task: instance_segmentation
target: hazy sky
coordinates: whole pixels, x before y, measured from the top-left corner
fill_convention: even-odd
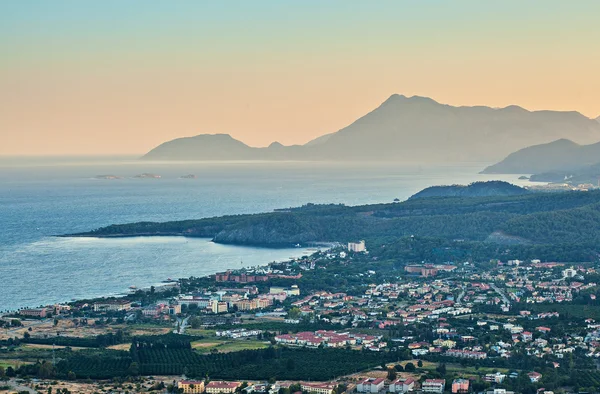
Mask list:
[[[310,1],[149,1],[145,0],[59,1],[0,0],[0,155],[141,153],[168,139],[205,133],[227,133],[253,146],[264,146],[275,140],[284,144],[303,143],[320,135],[337,130],[379,105],[392,93],[428,96],[446,104],[504,106],[515,103],[529,109],[577,110],[590,117],[600,116],[600,0],[474,1]]]

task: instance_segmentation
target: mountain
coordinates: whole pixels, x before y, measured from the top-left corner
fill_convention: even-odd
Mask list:
[[[196,160],[241,160],[254,158],[253,149],[240,141],[233,139],[230,135],[224,134],[205,134],[192,137],[179,138],[164,143],[153,149],[144,156],[143,159],[160,160],[187,160],[193,157]]]
[[[434,186],[426,188],[410,197],[410,199],[438,197],[482,197],[505,196],[511,196],[527,194],[529,191],[525,189],[507,182],[499,181],[490,181],[486,182],[477,182],[466,185]]]
[[[545,173],[559,171],[570,171],[593,165],[600,162],[600,143],[588,145],[580,145],[570,140],[565,139],[561,139],[550,143],[532,146],[525,148],[511,154],[503,160],[498,163],[486,168],[483,173],[490,174],[507,173],[526,174],[532,174]]]
[[[483,106],[467,107],[457,107],[438,103],[430,98],[416,96],[410,97],[394,94],[377,108],[339,131],[322,136],[304,145],[286,146],[278,144],[263,148],[252,148],[226,135],[203,135],[166,142],[145,155],[143,159],[180,160],[284,160],[388,161],[403,162],[454,162],[499,160],[510,153],[525,146],[550,142],[559,138],[570,137],[581,143],[591,143],[600,140],[600,123],[586,117],[577,112],[529,111],[517,106],[497,109]]]
[[[595,119],[595,120],[599,122],[600,122],[600,116]]]
[[[556,170],[547,172],[537,173],[530,176],[530,180],[536,182],[568,183],[574,185],[589,184],[600,185],[600,162],[593,165],[570,170]]]

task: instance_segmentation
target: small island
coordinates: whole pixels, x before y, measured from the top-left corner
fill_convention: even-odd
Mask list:
[[[145,179],[160,179],[161,177],[161,175],[149,173],[144,173],[136,175],[135,174],[134,178]]]

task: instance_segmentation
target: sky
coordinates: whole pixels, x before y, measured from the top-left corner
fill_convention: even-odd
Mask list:
[[[252,146],[266,146],[275,141],[285,144],[299,144],[344,127],[384,102],[392,93],[427,96],[446,104],[501,107],[516,104],[528,109],[576,110],[590,117],[600,116],[600,0],[532,0],[378,1],[329,0],[267,1],[186,1],[106,0],[93,2],[67,1],[0,0],[0,155],[88,155],[144,153],[160,143],[178,137],[209,133],[226,133]]]

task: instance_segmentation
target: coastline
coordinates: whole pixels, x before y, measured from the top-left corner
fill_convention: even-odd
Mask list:
[[[56,280],[40,285],[33,281],[11,281],[7,290],[11,289],[11,283],[28,289],[24,293],[7,292],[0,298],[0,310],[13,310],[72,302],[76,300],[103,297],[117,297],[129,295],[129,286],[135,286],[140,289],[159,286],[166,278],[183,279],[191,277],[204,277],[229,269],[249,268],[287,260],[311,253],[304,248],[265,248],[243,245],[226,245],[213,243],[210,238],[188,237],[112,237],[108,238],[80,237],[50,237],[26,247],[36,252],[36,261],[43,261],[44,256],[58,254],[69,255],[69,260],[58,263],[37,265],[41,275],[55,275]],[[68,276],[60,272],[69,272]],[[70,277],[78,279],[70,281]],[[134,253],[134,258],[128,258]]]

